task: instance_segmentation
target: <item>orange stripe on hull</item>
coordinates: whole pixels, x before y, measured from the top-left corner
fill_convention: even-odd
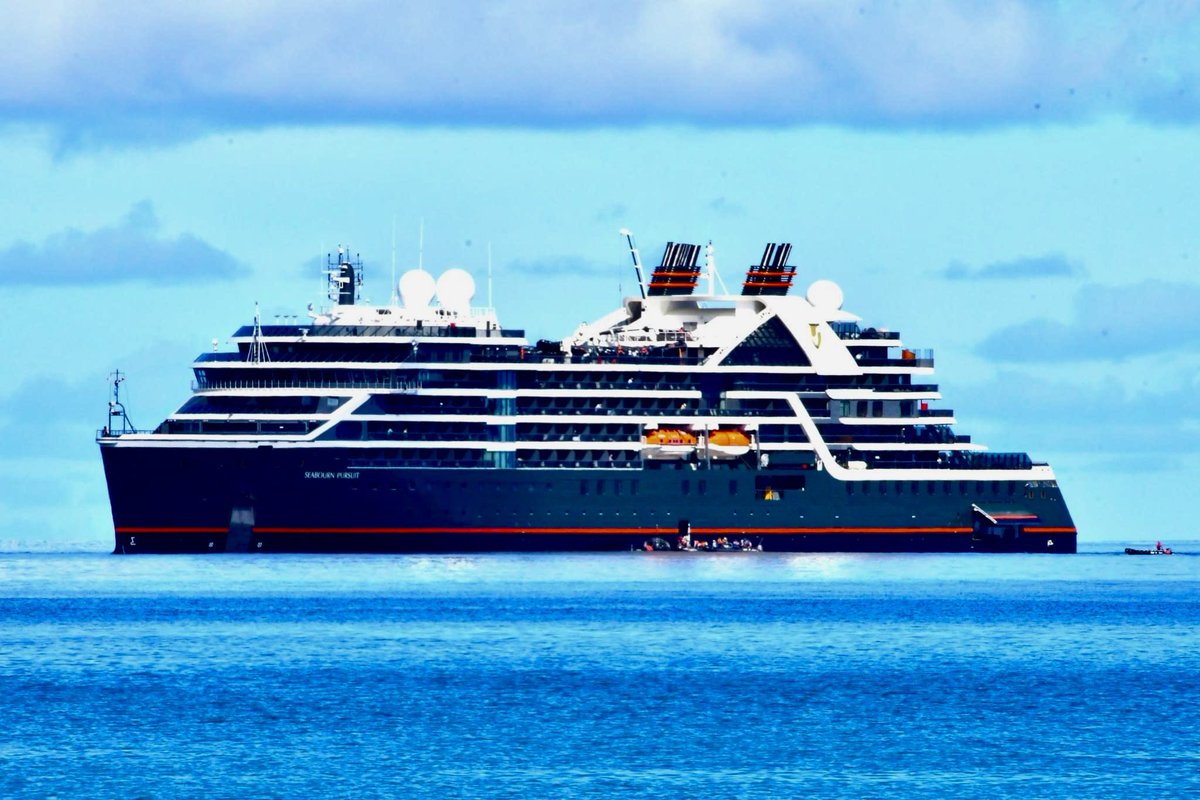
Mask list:
[[[302,528],[262,527],[254,529],[255,533],[334,534],[341,533],[374,534],[416,534],[425,533],[448,534],[600,534],[607,535],[636,534],[654,534],[658,535],[678,533],[675,527],[650,528],[641,527],[615,528],[532,528],[510,527],[455,528],[435,527],[407,528]],[[879,527],[866,528],[826,527],[792,528],[712,528],[692,527],[691,534],[818,534],[851,533],[871,534],[914,533],[960,534],[970,532],[970,527],[937,527],[931,528],[911,527],[901,528]]]

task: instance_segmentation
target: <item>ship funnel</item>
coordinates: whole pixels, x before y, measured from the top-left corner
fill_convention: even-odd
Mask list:
[[[787,264],[793,246],[788,243],[767,243],[759,264],[750,266],[742,290],[742,295],[786,295],[795,276],[796,268]]]

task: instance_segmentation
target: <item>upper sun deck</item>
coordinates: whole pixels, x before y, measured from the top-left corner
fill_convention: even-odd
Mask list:
[[[253,326],[242,326],[232,338],[240,342],[272,338],[354,338],[403,337],[413,339],[429,337],[474,338],[478,337],[523,340],[524,331],[503,329],[492,307],[472,307],[471,301],[475,293],[474,278],[462,269],[450,268],[436,279],[422,268],[406,271],[398,283],[392,301],[386,305],[357,302],[363,276],[361,260],[352,260],[344,249],[339,248],[336,259],[330,254],[326,270],[329,286],[329,298],[337,304],[317,311],[310,303],[308,313],[311,323],[261,326],[257,319]]]
[[[486,323],[482,326],[462,324],[455,322],[433,325],[382,315],[368,321],[339,321],[328,324],[311,324],[261,325],[259,336],[266,339],[308,340],[333,339],[340,341],[352,339],[424,338],[471,339],[475,338],[524,340],[525,330],[505,328]],[[248,342],[254,338],[254,325],[241,326],[231,338],[235,342]],[[385,312],[390,309],[376,309]]]
[[[363,268],[341,251],[329,264],[330,298],[338,302],[329,309],[309,310],[309,323],[241,326],[232,337],[236,352],[202,354],[196,362],[228,370],[243,362],[256,369],[288,363],[309,366],[379,365],[410,366],[420,363],[503,364],[619,364],[695,368],[792,369],[832,376],[898,371],[914,372],[932,369],[932,354],[904,348],[898,333],[861,325],[859,317],[843,309],[843,290],[830,280],[814,280],[804,294],[789,294],[797,269],[786,263],[791,246],[769,244],[759,264],[750,266],[740,294],[732,293],[716,273],[711,243],[703,272],[697,264],[700,246],[669,243],[651,277],[643,282],[639,255],[633,250],[640,296],[627,298],[620,307],[590,323],[584,323],[563,340],[527,342],[524,330],[502,328],[492,307],[471,307],[475,281],[461,269],[449,269],[437,279],[421,269],[407,271],[398,283],[399,300],[386,305],[357,302]],[[706,276],[707,292],[696,293],[697,284]]]

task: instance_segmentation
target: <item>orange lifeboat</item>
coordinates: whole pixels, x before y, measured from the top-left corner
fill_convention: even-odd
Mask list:
[[[677,460],[689,458],[696,448],[697,437],[689,432],[675,429],[658,429],[647,432],[644,437],[643,457],[654,460]]]
[[[742,430],[719,430],[712,431],[709,437],[708,445],[709,457],[716,459],[730,459],[737,458],[747,453],[750,449],[751,440]]]
[[[646,433],[644,440],[646,444],[671,445],[695,445],[697,441],[697,437],[689,432],[673,429],[657,429]]]
[[[709,439],[711,445],[732,446],[750,446],[750,439],[744,432],[736,430],[714,430]]]

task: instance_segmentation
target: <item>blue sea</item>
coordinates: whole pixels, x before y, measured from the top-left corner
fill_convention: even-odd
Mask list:
[[[1200,797],[1200,556],[1128,557],[1118,545],[1085,544],[1078,556],[946,555],[653,554],[422,556],[113,556],[102,553],[0,553],[0,797],[119,798],[411,797],[416,798],[924,798],[1135,798]],[[1200,553],[1200,543],[1175,543],[1177,550]]]

